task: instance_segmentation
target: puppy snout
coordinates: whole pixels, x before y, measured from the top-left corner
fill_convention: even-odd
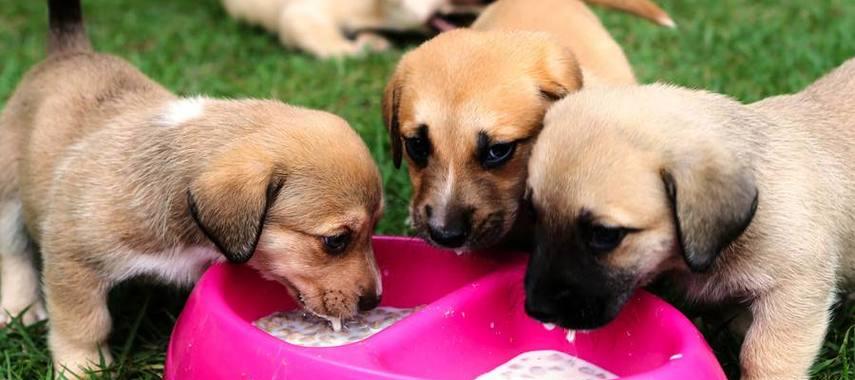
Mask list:
[[[468,226],[457,225],[439,226],[429,225],[429,231],[431,239],[438,244],[448,248],[459,248],[464,244],[468,236]]]
[[[375,308],[380,304],[381,300],[381,295],[373,294],[366,294],[359,297],[358,303],[358,307],[360,311],[367,311],[371,310]]]
[[[439,216],[434,213],[432,209],[428,205],[426,212],[430,219],[428,226],[429,233],[431,240],[437,244],[447,248],[457,248],[461,247],[466,243],[471,231],[471,212],[463,210],[449,210],[444,217]]]
[[[528,315],[542,322],[554,323],[565,328],[576,329],[592,329],[600,327],[608,323],[615,318],[623,303],[622,297],[618,295],[592,295],[580,289],[568,285],[564,285],[558,288],[544,289],[542,293],[533,294],[529,293],[526,298],[525,309]]]
[[[549,323],[557,321],[560,312],[549,303],[539,302],[533,300],[532,298],[528,297],[525,303],[525,310],[527,314],[533,318],[542,322]]]

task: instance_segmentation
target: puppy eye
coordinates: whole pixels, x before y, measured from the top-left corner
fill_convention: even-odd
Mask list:
[[[511,142],[507,143],[500,143],[489,146],[485,152],[481,163],[488,169],[498,167],[510,160],[515,150],[517,143],[515,142]]]
[[[431,147],[429,140],[420,136],[417,137],[405,138],[405,146],[408,154],[415,164],[422,167],[426,166],[428,157],[430,153]]]
[[[323,243],[326,250],[329,254],[337,254],[343,252],[346,247],[347,247],[351,240],[351,232],[348,231],[337,235],[330,236],[326,236],[322,238]]]
[[[626,228],[614,227],[608,227],[600,225],[589,225],[583,232],[584,238],[589,249],[595,253],[604,253],[612,251],[619,246],[626,235],[628,231]]]

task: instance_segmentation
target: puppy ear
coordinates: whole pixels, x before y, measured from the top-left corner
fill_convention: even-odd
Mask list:
[[[752,176],[743,168],[729,171],[711,166],[702,169],[674,171],[662,170],[660,174],[671,205],[677,237],[686,263],[692,272],[705,272],[710,268],[720,253],[746,230],[754,216],[758,202],[758,192]]]
[[[266,218],[268,209],[271,207],[284,183],[284,176],[274,173],[269,165],[260,165],[256,162],[246,162],[245,166],[238,162],[214,164],[212,169],[203,173],[192,182],[187,194],[189,213],[199,228],[231,263],[244,263],[251,258],[257,246]]]
[[[580,66],[573,53],[568,49],[561,47],[549,45],[546,49],[538,78],[538,85],[542,96],[546,99],[552,102],[559,100],[565,96],[578,90],[583,87],[583,78]]]
[[[399,114],[401,91],[400,75],[396,72],[385,88],[382,106],[384,123],[387,127],[390,139],[390,144],[395,168],[400,168],[402,160],[402,145],[400,133]]]

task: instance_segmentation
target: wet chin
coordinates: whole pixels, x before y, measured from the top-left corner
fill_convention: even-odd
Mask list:
[[[329,317],[346,318],[352,317],[357,314],[356,300],[344,299],[324,299],[324,297],[318,297],[320,298],[307,299],[305,305],[308,310],[315,314]]]

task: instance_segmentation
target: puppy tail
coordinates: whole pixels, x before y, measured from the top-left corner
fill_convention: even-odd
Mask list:
[[[80,0],[48,0],[49,18],[48,55],[53,55],[66,52],[75,51],[86,51],[91,50],[90,42],[85,31],[82,14]]]
[[[589,3],[608,7],[628,12],[649,20],[662,26],[671,28],[675,28],[676,24],[670,16],[656,4],[650,0],[583,0]]]

